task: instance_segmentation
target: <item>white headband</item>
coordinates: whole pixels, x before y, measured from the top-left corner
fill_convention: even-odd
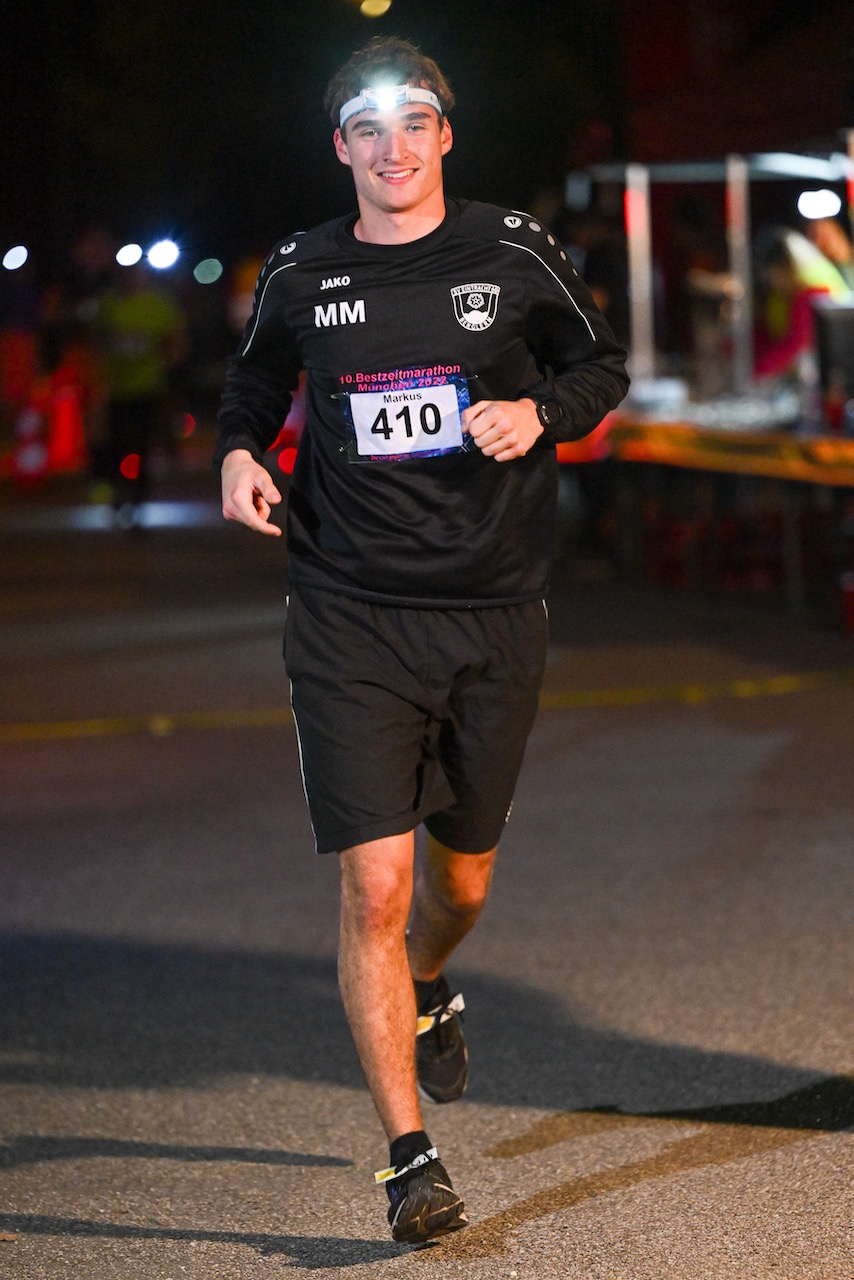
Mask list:
[[[364,88],[359,95],[345,102],[340,111],[339,125],[342,129],[346,121],[354,115],[365,110],[388,111],[407,103],[421,103],[433,107],[441,117],[443,113],[438,97],[431,91],[420,87],[404,84],[377,88]]]

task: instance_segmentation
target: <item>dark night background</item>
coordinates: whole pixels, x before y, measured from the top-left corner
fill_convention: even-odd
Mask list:
[[[580,0],[571,3],[395,0],[384,18],[365,19],[352,0],[245,0],[239,5],[218,0],[177,7],[172,0],[91,0],[84,6],[33,0],[3,22],[0,249],[26,242],[36,262],[60,261],[76,231],[90,220],[106,224],[118,238],[143,242],[171,233],[188,253],[229,258],[266,249],[287,231],[331,217],[351,206],[349,175],[335,161],[320,100],[328,78],[354,47],[379,33],[412,38],[444,68],[456,92],[455,147],[446,164],[449,192],[525,208],[561,188],[568,169],[592,160],[704,158],[736,151],[844,147],[842,129],[854,124],[854,6],[845,0]]]

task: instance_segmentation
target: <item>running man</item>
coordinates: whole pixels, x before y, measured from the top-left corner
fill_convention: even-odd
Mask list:
[[[442,1104],[460,1097],[468,1081],[461,998],[445,981],[446,962],[481,914],[536,709],[548,642],[544,602],[552,558],[557,481],[555,443],[587,435],[626,393],[625,356],[554,236],[526,213],[445,197],[442,160],[452,147],[452,92],[437,65],[406,41],[380,38],[352,55],[325,93],[337,158],[352,171],[358,211],[281,241],[262,268],[246,333],[227,374],[216,457],[222,468],[223,515],[268,536],[281,533],[270,512],[282,498],[261,460],[281,428],[302,372],[306,380],[306,421],[289,493],[287,520],[289,592],[285,648],[306,793],[318,853],[338,853],[341,883],[339,978],[345,1010],[372,1097],[390,1145],[389,1167],[376,1176],[387,1189],[392,1237],[416,1244],[467,1225],[464,1207],[425,1129],[418,1092]],[[423,823],[427,847],[416,873],[415,832]]]

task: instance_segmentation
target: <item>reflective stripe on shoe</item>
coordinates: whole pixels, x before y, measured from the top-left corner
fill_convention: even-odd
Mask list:
[[[422,1035],[430,1031],[437,1023],[441,1024],[465,1009],[465,1004],[462,993],[457,993],[448,1004],[439,1006],[435,1009],[425,1014],[418,1016],[416,1026],[416,1036]]]
[[[438,1150],[433,1146],[427,1151],[416,1156],[412,1162],[399,1168],[392,1167],[375,1172],[374,1179],[376,1184],[382,1184],[400,1177],[409,1172],[417,1169],[432,1160],[438,1159]]]

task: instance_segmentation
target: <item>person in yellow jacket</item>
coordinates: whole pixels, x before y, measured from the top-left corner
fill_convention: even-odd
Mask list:
[[[173,297],[153,282],[149,268],[141,263],[122,271],[115,288],[102,295],[97,326],[104,358],[104,372],[107,390],[107,467],[113,490],[113,502],[122,524],[133,525],[139,505],[149,492],[151,446],[165,406],[173,372],[183,357],[185,348],[184,317]]]
[[[789,376],[796,378],[800,375],[804,359],[814,355],[816,344],[813,304],[817,296],[848,297],[850,292],[845,280],[835,265],[803,235],[787,228],[777,228],[772,233],[758,258],[758,281],[754,338],[754,371],[758,379]]]

